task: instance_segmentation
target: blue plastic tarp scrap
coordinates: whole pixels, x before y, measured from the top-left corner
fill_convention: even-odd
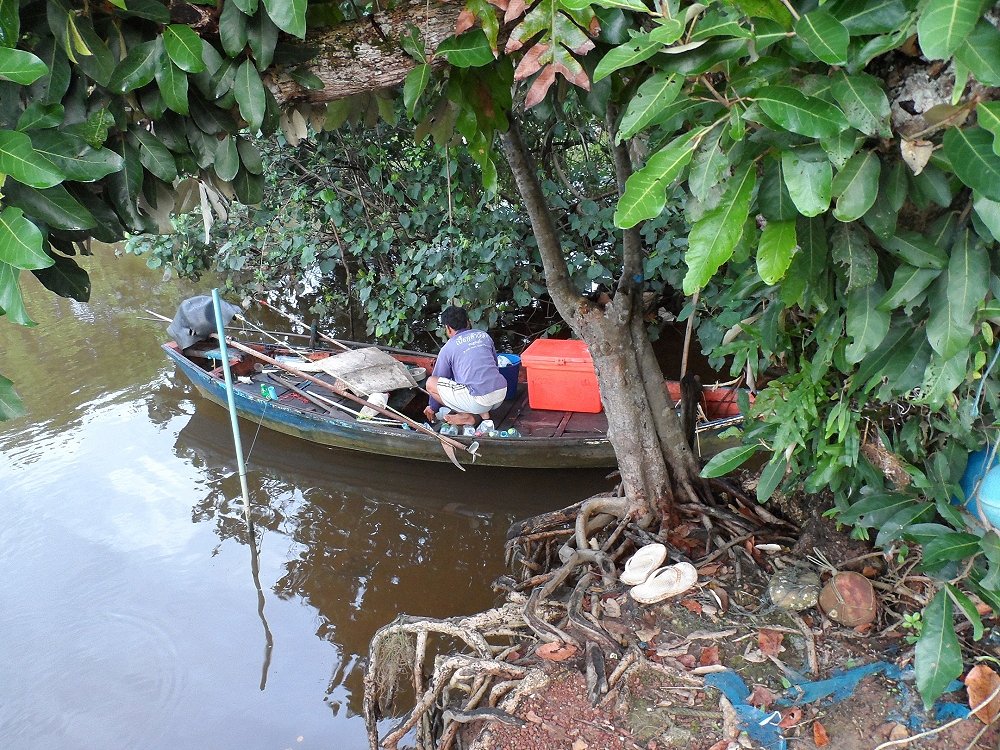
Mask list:
[[[903,690],[904,697],[913,694],[905,683],[913,680],[912,670],[902,670],[891,662],[879,661],[846,670],[826,679],[792,685],[785,694],[775,702],[780,706],[797,706],[824,700],[831,704],[849,698],[863,679],[870,675],[881,674],[897,683]],[[705,684],[722,692],[734,707],[738,721],[738,728],[746,733],[753,742],[766,750],[787,750],[787,742],[778,723],[780,716],[776,711],[768,712],[749,704],[750,690],[740,675],[730,670],[705,675]],[[935,704],[934,717],[939,721],[969,714],[969,708],[963,704],[947,701],[941,701]],[[954,680],[945,692],[950,692],[962,688],[962,683]],[[913,728],[915,711],[906,723]]]

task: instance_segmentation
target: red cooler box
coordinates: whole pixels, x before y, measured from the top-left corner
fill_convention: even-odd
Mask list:
[[[533,409],[596,413],[601,412],[602,408],[594,365],[586,343],[582,340],[538,339],[526,348],[521,355],[521,364],[526,369],[529,406]]]

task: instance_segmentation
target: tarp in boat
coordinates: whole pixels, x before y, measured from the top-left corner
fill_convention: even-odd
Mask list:
[[[167,330],[181,349],[185,349],[196,343],[207,339],[213,334],[217,333],[212,297],[203,295],[186,299],[179,305],[174,318]],[[240,310],[238,306],[221,300],[223,325],[227,325]]]
[[[307,372],[325,372],[341,380],[357,393],[366,396],[377,393],[386,393],[396,389],[417,387],[417,383],[411,375],[408,368],[389,354],[376,347],[366,347],[336,354],[311,362],[298,362],[293,365],[296,369]]]

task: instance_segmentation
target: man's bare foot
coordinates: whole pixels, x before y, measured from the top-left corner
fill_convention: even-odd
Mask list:
[[[469,425],[474,426],[476,423],[476,416],[470,413],[454,412],[446,415],[444,419],[449,424],[458,426]]]

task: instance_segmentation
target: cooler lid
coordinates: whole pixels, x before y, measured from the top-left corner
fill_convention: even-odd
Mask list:
[[[534,365],[549,364],[555,362],[592,365],[592,360],[587,343],[577,339],[537,339],[524,350],[521,355],[522,363],[528,367]]]

